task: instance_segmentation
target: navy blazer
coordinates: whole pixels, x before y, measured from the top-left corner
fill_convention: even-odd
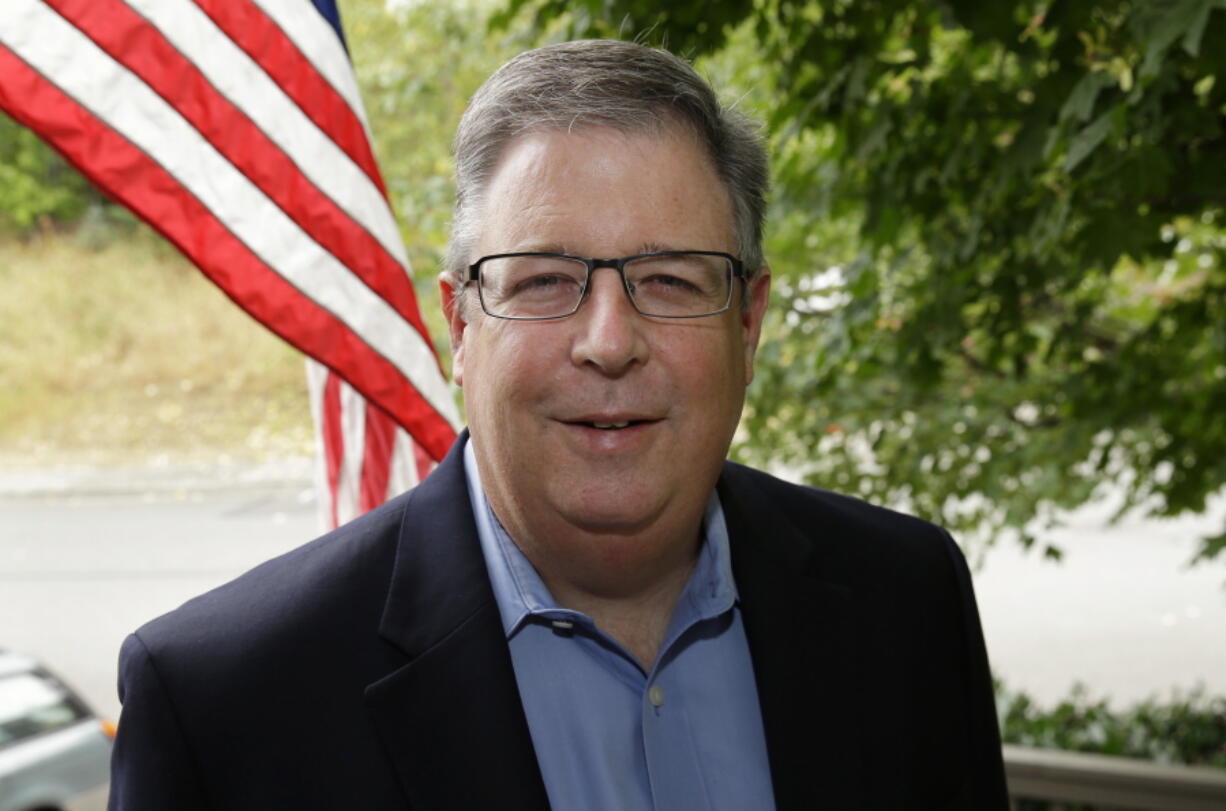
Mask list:
[[[332,533],[283,555],[145,625],[125,641],[120,660],[121,719],[114,750],[110,808],[131,811],[278,809],[398,810],[545,809],[549,808],[468,500],[460,442],[422,485]],[[718,483],[758,689],[778,809],[1004,809],[1008,808],[990,677],[968,570],[950,536],[931,524],[827,492],[793,485],[728,462]]]

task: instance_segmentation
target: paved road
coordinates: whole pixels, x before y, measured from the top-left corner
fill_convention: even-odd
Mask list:
[[[1110,507],[1091,507],[1078,512],[1053,538],[1067,551],[1064,561],[1058,564],[1005,547],[991,551],[975,579],[993,669],[1011,686],[1023,688],[1041,701],[1050,703],[1066,695],[1074,681],[1084,682],[1092,695],[1126,705],[1155,694],[1168,698],[1175,687],[1185,691],[1201,683],[1212,694],[1226,695],[1226,559],[1189,569],[1186,564],[1194,555],[1200,537],[1220,532],[1226,520],[1226,500],[1220,493],[1205,515],[1177,520],[1127,520],[1109,527]]]
[[[219,489],[167,486],[151,481],[131,492],[99,485],[82,493],[29,496],[0,496],[0,646],[37,656],[77,687],[99,712],[115,718],[120,708],[115,692],[117,651],[125,635],[146,621],[319,533],[310,487],[304,480],[283,485],[267,482],[246,483]]]
[[[133,482],[130,473],[69,477],[21,477],[30,485],[23,494],[0,474],[0,645],[38,656],[76,685],[102,713],[115,717],[119,708],[115,693],[115,657],[123,637],[142,622],[317,534],[315,508],[308,483],[296,469],[291,476],[222,477],[149,474]],[[1135,522],[1107,530],[1092,512],[1080,516],[1064,537],[1069,559],[1059,567],[1005,548],[992,552],[975,580],[994,667],[1010,686],[1024,688],[1046,703],[1063,695],[1076,678],[1089,684],[1094,694],[1126,701],[1202,682],[1215,693],[1226,694],[1226,565],[1181,571],[1198,533],[1213,525],[1201,521]],[[1215,506],[1219,521],[1226,505]]]

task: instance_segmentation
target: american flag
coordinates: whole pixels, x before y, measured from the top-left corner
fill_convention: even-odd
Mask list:
[[[409,266],[372,150],[367,125],[334,0],[5,0],[0,15],[0,109],[36,132],[97,185],[171,241],[239,306],[308,356],[308,378],[320,447],[320,479],[326,486],[321,511],[327,524],[340,524],[420,480],[451,446],[459,417],[418,309]]]

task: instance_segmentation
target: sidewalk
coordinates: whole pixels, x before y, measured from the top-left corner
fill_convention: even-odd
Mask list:
[[[213,493],[239,490],[260,491],[300,491],[314,487],[314,459],[303,456],[258,462],[233,460],[224,457],[210,462],[174,462],[156,459],[147,464],[99,465],[58,465],[43,467],[0,467],[0,499],[30,498],[138,496],[151,498],[180,496],[189,493]]]

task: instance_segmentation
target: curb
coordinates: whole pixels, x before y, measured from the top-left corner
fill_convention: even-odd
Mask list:
[[[298,492],[314,488],[314,461],[309,456],[258,463],[159,464],[140,466],[70,466],[8,470],[0,469],[0,499],[181,495],[187,493],[220,493],[238,491],[262,492]]]

